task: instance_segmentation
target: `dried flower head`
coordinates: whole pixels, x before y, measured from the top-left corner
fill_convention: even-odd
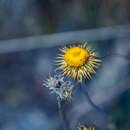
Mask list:
[[[91,73],[96,73],[94,69],[95,69],[96,67],[97,69],[100,64],[101,60],[100,61],[97,57],[97,55],[94,50],[90,47],[89,47],[87,43],[83,43],[85,44],[80,44],[76,46],[65,47],[61,49],[60,49],[62,53],[63,54],[59,54],[58,60],[55,62],[58,62],[58,66],[59,65],[61,66],[57,69],[61,69],[63,70],[63,74],[67,75],[69,77],[73,77],[75,79],[82,81],[83,78],[91,78]]]
[[[46,79],[43,84],[43,85],[49,88],[51,92],[51,93],[55,93],[61,100],[70,100],[71,98],[72,93],[74,86],[70,81],[65,81],[64,77],[60,74],[56,74],[56,75],[52,77],[51,75],[48,79]]]

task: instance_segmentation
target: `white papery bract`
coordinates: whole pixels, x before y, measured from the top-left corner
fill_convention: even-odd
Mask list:
[[[47,86],[51,92],[51,93],[55,93],[58,97],[59,98],[62,100],[69,100],[71,99],[72,93],[74,86],[71,81],[66,81],[64,77],[62,77],[64,76],[60,74],[56,74],[53,76],[48,76],[50,77],[46,79],[43,84],[46,88]]]

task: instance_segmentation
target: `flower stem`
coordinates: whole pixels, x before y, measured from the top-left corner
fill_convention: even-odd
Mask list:
[[[63,127],[64,125],[65,130],[70,130],[68,121],[67,121],[64,109],[64,106],[62,106],[62,102],[60,98],[58,97],[57,96],[58,103],[58,107],[60,115],[62,121]]]
[[[74,86],[72,90],[73,93],[74,89],[76,89],[81,82],[79,81],[77,81]]]

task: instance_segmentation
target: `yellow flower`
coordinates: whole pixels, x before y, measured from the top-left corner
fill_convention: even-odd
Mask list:
[[[101,60],[99,59],[97,59],[97,55],[94,50],[89,47],[87,43],[83,43],[85,44],[81,44],[76,46],[65,47],[61,49],[60,49],[62,53],[63,54],[59,54],[58,60],[55,62],[58,62],[58,66],[59,65],[61,66],[57,69],[59,69],[63,70],[63,74],[67,75],[67,77],[73,77],[75,79],[82,81],[83,78],[91,78],[91,73],[96,73],[94,69],[95,69],[96,67],[97,69],[100,64]]]
[[[78,127],[79,130],[100,130],[94,126],[89,126],[88,128],[84,126]]]

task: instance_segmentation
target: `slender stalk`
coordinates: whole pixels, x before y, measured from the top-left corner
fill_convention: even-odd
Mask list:
[[[57,98],[58,102],[58,107],[60,115],[62,122],[62,123],[64,126],[65,130],[70,130],[68,121],[67,121],[64,109],[64,106],[62,106],[62,102],[60,98],[59,97]]]
[[[106,110],[105,110],[102,108],[96,105],[91,99],[88,93],[88,91],[86,91],[85,86],[82,87],[81,85],[81,89],[85,96],[91,106],[97,110],[98,110],[104,113],[105,114],[110,114],[110,112],[109,112]]]
[[[78,85],[82,82],[78,81],[74,84],[76,85],[74,86],[72,91],[74,91],[74,89],[78,87]]]

